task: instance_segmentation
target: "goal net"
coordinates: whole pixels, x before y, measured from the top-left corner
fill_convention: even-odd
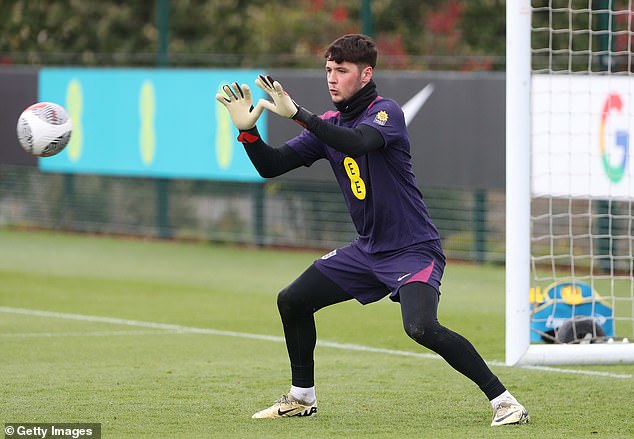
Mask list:
[[[634,362],[634,166],[632,154],[634,135],[634,30],[632,1],[604,0],[521,0],[507,3],[507,142],[506,292],[506,364],[601,364]]]

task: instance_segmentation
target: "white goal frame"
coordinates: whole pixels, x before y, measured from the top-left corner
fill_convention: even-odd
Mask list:
[[[507,365],[576,365],[634,363],[634,343],[574,344],[530,344],[530,326],[531,310],[529,298],[531,267],[531,183],[530,179],[531,147],[531,117],[530,113],[531,93],[531,0],[515,0],[506,2],[506,185],[506,290],[505,361]]]

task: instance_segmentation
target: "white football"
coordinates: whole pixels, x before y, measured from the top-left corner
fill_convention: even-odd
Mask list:
[[[18,140],[23,149],[34,156],[43,157],[53,156],[63,150],[69,142],[72,131],[72,122],[64,108],[58,104],[47,102],[40,102],[30,106],[23,111],[18,120],[17,127],[17,134]]]

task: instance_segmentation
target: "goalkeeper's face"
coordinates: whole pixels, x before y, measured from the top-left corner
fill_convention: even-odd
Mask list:
[[[371,66],[367,66],[362,68],[356,64],[345,61],[341,63],[337,63],[332,60],[328,60],[325,67],[327,76],[328,89],[333,103],[337,103],[348,100],[351,97],[371,80],[373,71]]]

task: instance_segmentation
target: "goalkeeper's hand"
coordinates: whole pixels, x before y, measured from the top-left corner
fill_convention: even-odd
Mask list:
[[[276,81],[270,76],[258,75],[255,81],[256,85],[268,94],[272,98],[273,102],[261,98],[258,104],[271,111],[283,117],[291,118],[304,127],[308,127],[311,119],[314,115],[310,112],[302,107],[298,106],[295,102],[284,90],[280,83]]]
[[[233,82],[230,86],[226,84],[222,86],[225,95],[218,93],[216,96],[217,101],[223,104],[228,111],[234,125],[241,131],[246,131],[255,127],[257,121],[264,109],[261,99],[254,108],[252,104],[252,96],[249,88],[245,83],[240,86],[237,82]]]
[[[273,102],[266,100],[261,100],[263,106],[267,109],[283,117],[292,118],[297,114],[299,107],[285,91],[279,82],[274,80],[271,76],[258,75],[255,81],[256,85],[260,87],[264,91],[272,98]]]

